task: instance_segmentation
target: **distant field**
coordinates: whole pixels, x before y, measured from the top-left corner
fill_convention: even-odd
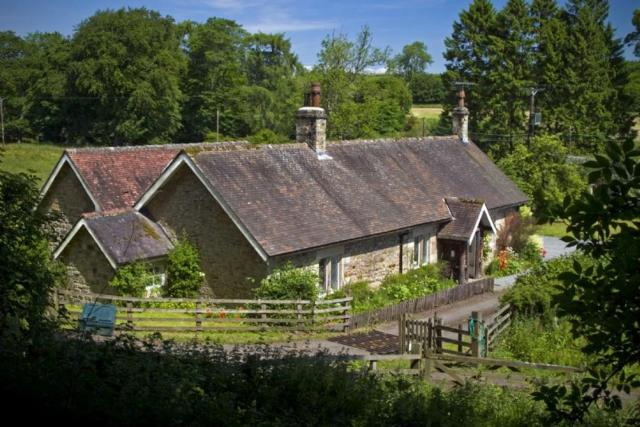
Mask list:
[[[442,111],[442,107],[437,105],[422,105],[418,106],[413,106],[411,109],[411,113],[418,118],[422,118],[423,117],[427,119],[438,119]]]
[[[0,146],[0,170],[2,170],[14,173],[23,172],[31,173],[38,177],[40,185],[44,182],[58,160],[64,148],[48,144],[23,143],[19,144],[14,143],[8,144],[4,147]]]

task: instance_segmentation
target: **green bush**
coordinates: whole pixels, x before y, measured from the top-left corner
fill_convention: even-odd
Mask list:
[[[120,295],[140,298],[145,296],[145,288],[153,284],[153,276],[147,264],[139,262],[134,262],[118,269],[115,275],[110,282],[111,287],[118,291]]]
[[[374,310],[406,300],[428,295],[455,285],[454,281],[442,277],[443,264],[430,264],[411,270],[407,273],[390,275],[385,278],[378,289],[372,289],[368,281],[360,281],[347,285],[339,291],[339,295],[353,297],[353,312],[357,313]]]
[[[491,352],[493,356],[531,362],[557,364],[572,366],[583,366],[587,361],[582,349],[586,342],[582,339],[575,339],[572,334],[570,322],[562,319],[555,322],[549,322],[539,318],[521,317],[514,319],[509,327],[498,339],[496,349]]]
[[[562,272],[571,271],[574,259],[578,259],[582,262],[588,262],[588,258],[584,255],[578,254],[560,257],[555,259],[538,265],[527,273],[517,278],[514,286],[507,290],[501,299],[502,304],[510,304],[516,312],[526,314],[543,314],[551,317],[555,314],[555,310],[551,303],[553,295],[557,293],[561,282],[558,277]]]
[[[291,142],[287,139],[277,134],[273,131],[269,129],[262,129],[247,139],[253,144],[259,145],[260,144],[277,144]]]
[[[256,297],[263,299],[299,299],[315,301],[318,295],[318,289],[319,279],[316,273],[307,269],[295,268],[290,262],[282,266],[278,267],[268,276],[261,281],[259,286],[255,291]]]
[[[225,426],[261,425],[368,426],[549,426],[543,405],[523,392],[509,388],[468,383],[448,389],[438,388],[422,380],[399,375],[370,375],[346,360],[319,354],[311,357],[263,346],[252,349],[251,355],[241,351],[225,351],[220,347],[206,345],[178,346],[166,341],[159,352],[157,341],[139,342],[125,336],[101,343],[52,335],[17,351],[0,351],[0,391],[7,419],[15,415],[28,424],[42,414],[46,414],[47,422],[73,425],[91,420],[100,425]],[[594,406],[592,415],[581,425],[592,425],[593,416],[604,426],[620,426],[622,421]],[[25,401],[29,403],[29,411],[23,411]]]
[[[204,275],[201,270],[199,253],[195,247],[189,243],[187,239],[183,235],[169,253],[166,274],[165,296],[179,298],[191,298],[197,296],[202,285]]]

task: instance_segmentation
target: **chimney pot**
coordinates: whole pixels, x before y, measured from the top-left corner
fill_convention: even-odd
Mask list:
[[[321,92],[320,87],[320,83],[316,82],[315,82],[311,84],[311,101],[310,106],[315,107],[319,107],[321,106],[320,99]]]
[[[299,109],[296,114],[296,141],[300,143],[306,143],[311,148],[319,154],[324,153],[326,149],[326,114],[324,109],[320,107],[320,83],[312,83],[310,92],[305,94],[305,106]]]
[[[466,144],[469,143],[468,131],[469,113],[468,107],[466,109],[464,98],[465,100],[465,95],[464,88],[460,87],[457,94],[458,98],[458,105],[453,110],[453,133],[459,136],[460,141]]]

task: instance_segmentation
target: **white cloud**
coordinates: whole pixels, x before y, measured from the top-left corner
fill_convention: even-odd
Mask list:
[[[249,32],[256,32],[260,31],[268,33],[283,32],[295,32],[333,28],[337,25],[333,20],[321,19],[305,19],[294,16],[289,12],[296,7],[293,0],[191,0],[192,3],[214,9],[218,9],[237,14],[235,19],[245,27]]]

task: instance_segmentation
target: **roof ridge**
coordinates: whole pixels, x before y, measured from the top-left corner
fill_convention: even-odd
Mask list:
[[[125,151],[148,150],[176,149],[177,150],[189,148],[204,147],[213,147],[217,145],[232,146],[244,146],[250,144],[247,140],[240,140],[236,141],[205,142],[193,143],[158,144],[142,145],[116,146],[83,147],[67,148],[64,152],[71,153],[98,152],[114,152]]]
[[[338,144],[349,144],[372,143],[377,143],[392,142],[396,143],[409,142],[416,142],[442,140],[457,140],[459,136],[455,135],[441,135],[443,136],[429,135],[431,136],[409,137],[399,137],[377,138],[368,139],[366,138],[361,138],[349,140],[341,140],[327,141],[327,144],[335,145]]]
[[[118,208],[114,209],[111,209],[103,211],[98,211],[82,213],[82,217],[85,219],[89,219],[100,218],[105,217],[116,216],[127,213],[134,213],[138,214],[139,212],[131,208]]]

